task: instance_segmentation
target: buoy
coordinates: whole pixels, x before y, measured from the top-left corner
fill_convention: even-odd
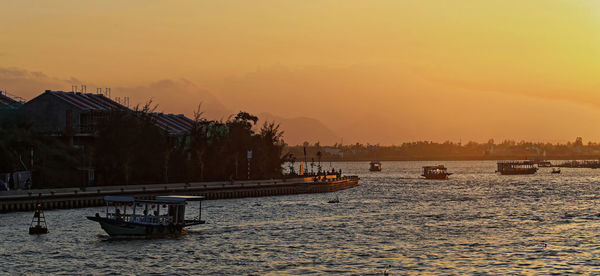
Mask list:
[[[48,233],[48,230],[44,214],[41,207],[41,204],[37,203],[36,206],[35,212],[29,229],[29,234],[44,234]]]

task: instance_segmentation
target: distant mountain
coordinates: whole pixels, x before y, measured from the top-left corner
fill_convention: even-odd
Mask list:
[[[154,104],[158,104],[158,111],[172,113],[185,114],[191,118],[201,103],[201,111],[207,119],[225,119],[233,112],[228,109],[211,93],[208,90],[200,88],[192,82],[185,79],[165,79],[142,86],[130,87],[121,87],[114,89],[122,95],[132,96],[136,99],[133,102],[142,104],[152,98]]]
[[[284,131],[284,139],[287,144],[292,145],[299,145],[306,141],[310,142],[311,144],[318,141],[322,145],[331,145],[340,141],[338,136],[329,128],[317,119],[305,117],[284,118],[268,113],[262,113],[258,115],[260,120],[258,124],[262,125],[265,121],[274,121],[280,125],[280,129]]]

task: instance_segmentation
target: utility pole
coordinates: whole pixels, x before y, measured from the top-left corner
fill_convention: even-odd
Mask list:
[[[250,167],[252,156],[252,150],[248,150],[247,153],[247,160],[248,164],[247,169],[248,170],[247,174],[247,178],[248,180],[250,179],[251,171],[251,165]]]

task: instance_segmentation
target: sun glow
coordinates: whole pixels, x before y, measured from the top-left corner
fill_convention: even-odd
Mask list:
[[[6,4],[0,11],[0,24],[11,27],[0,30],[0,57],[4,66],[42,72],[46,79],[16,81],[14,75],[0,75],[5,87],[30,97],[44,89],[68,89],[72,83],[85,83],[89,86],[110,86],[141,101],[151,96],[170,112],[190,113],[201,100],[212,108],[225,106],[219,117],[240,109],[256,113],[267,112],[284,117],[312,117],[323,122],[339,136],[351,141],[393,143],[410,139],[456,139],[461,136],[483,142],[495,135],[495,130],[482,128],[472,131],[472,126],[490,124],[490,118],[502,117],[520,121],[523,115],[546,114],[568,105],[569,123],[538,132],[534,122],[521,127],[507,125],[503,131],[508,137],[567,141],[578,135],[600,141],[600,133],[583,127],[580,118],[598,118],[596,109],[600,108],[600,83],[596,75],[600,70],[600,39],[599,4],[595,1],[495,1],[460,0],[456,1],[313,1],[190,1],[180,5],[149,1],[140,1],[92,3],[64,0],[56,3],[22,1]],[[189,80],[180,91],[150,93],[139,87],[154,87],[158,80]],[[448,129],[441,133],[429,124],[444,116],[455,116],[461,119],[447,121]],[[479,104],[494,103],[492,111],[468,107],[470,102]],[[506,113],[524,102],[524,114]]]

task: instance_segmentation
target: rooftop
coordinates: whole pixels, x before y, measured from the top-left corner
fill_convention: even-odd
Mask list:
[[[132,111],[129,107],[123,105],[102,94],[56,91],[46,90],[45,93],[49,93],[80,109],[87,111],[108,111],[113,110]],[[189,131],[193,125],[193,121],[182,114],[151,113],[151,117],[155,125],[172,135],[178,135],[183,134]]]
[[[72,92],[56,91],[46,90],[45,93],[49,93],[54,95],[71,104],[83,110],[103,111],[114,110],[130,110],[129,108],[107,97],[102,94],[84,93],[78,92]]]
[[[4,92],[0,90],[0,106],[9,106],[20,103],[16,100],[10,97]]]

